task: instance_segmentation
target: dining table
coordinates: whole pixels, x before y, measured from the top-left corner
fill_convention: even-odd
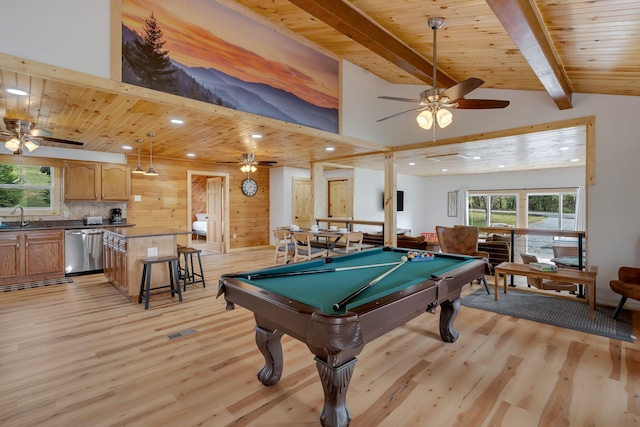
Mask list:
[[[318,229],[317,231],[310,229],[306,229],[302,231],[311,232],[317,239],[310,244],[315,247],[320,247],[327,250],[327,254],[336,247],[342,237],[350,234],[350,231],[340,230],[322,229]]]

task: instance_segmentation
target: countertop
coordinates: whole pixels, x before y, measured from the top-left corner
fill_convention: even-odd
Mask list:
[[[104,230],[108,233],[112,233],[125,238],[137,238],[144,237],[163,236],[185,234],[190,234],[190,231],[175,229],[164,227],[115,227]]]
[[[26,227],[20,227],[19,221],[3,222],[2,225],[6,225],[6,228],[0,228],[0,232],[24,231],[37,230],[63,229],[67,230],[72,229],[105,229],[135,227],[135,224],[122,223],[118,224],[111,224],[108,220],[98,225],[88,225],[84,224],[84,220],[58,220],[56,221],[31,221]]]

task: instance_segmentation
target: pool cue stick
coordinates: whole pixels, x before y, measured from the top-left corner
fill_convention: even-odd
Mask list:
[[[325,269],[319,269],[295,271],[276,273],[264,273],[231,275],[227,275],[226,277],[239,278],[245,278],[248,280],[255,280],[269,278],[285,277],[292,276],[323,273],[344,271],[368,268],[380,267],[399,264],[399,262],[390,262],[388,263],[366,265],[362,265],[346,267],[337,267]]]
[[[333,309],[337,311],[344,307],[345,305],[367,289],[372,286],[373,286],[404,264],[408,260],[406,256],[401,256],[401,262],[397,265],[368,283],[354,292],[337,303],[333,304]]]

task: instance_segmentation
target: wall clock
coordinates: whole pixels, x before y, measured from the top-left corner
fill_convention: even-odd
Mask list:
[[[257,182],[250,178],[246,178],[242,183],[242,192],[247,196],[253,196],[257,193],[258,187]]]

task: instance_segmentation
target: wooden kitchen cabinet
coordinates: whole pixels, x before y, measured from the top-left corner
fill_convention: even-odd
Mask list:
[[[105,232],[103,239],[104,249],[104,274],[111,284],[119,290],[130,299],[128,273],[128,268],[127,243],[126,239]]]
[[[2,232],[0,235],[0,284],[20,283],[13,280],[21,276],[21,249],[23,238],[22,233],[14,232]]]
[[[103,164],[83,162],[65,162],[64,167],[64,197],[65,201],[128,201],[130,192],[130,170],[128,166],[115,164]]]
[[[16,284],[34,281],[45,280],[64,277],[64,230],[33,230],[29,231],[0,232],[0,285]]]

